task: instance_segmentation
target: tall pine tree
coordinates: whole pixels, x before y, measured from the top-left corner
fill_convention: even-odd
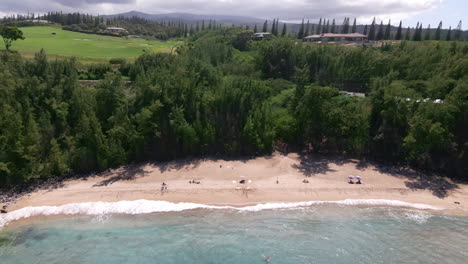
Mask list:
[[[390,40],[391,38],[391,21],[390,19],[386,27],[384,35],[384,39],[386,40]]]
[[[430,23],[427,28],[424,36],[424,40],[431,40],[431,34]]]
[[[454,40],[459,41],[463,40],[462,39],[462,21],[460,20],[456,29],[454,33],[455,33],[454,36]]]
[[[374,40],[376,39],[375,32],[375,17],[374,17],[371,25],[369,29],[369,40]]]
[[[266,19],[263,25],[262,32],[267,32],[268,26],[268,22]]]
[[[333,18],[331,29],[331,33],[337,33],[336,30],[335,18],[334,20]]]
[[[275,33],[275,29],[276,23],[275,19],[273,19],[271,32],[273,35],[277,35]]]
[[[341,33],[344,34],[348,34],[349,32],[349,18],[346,18],[346,16],[343,22],[342,28],[341,29]]]
[[[287,34],[286,29],[287,31],[286,27],[286,23],[284,23],[283,26],[283,28],[281,36],[284,36],[282,37],[286,36],[286,32]]]
[[[451,35],[451,30],[452,32],[451,26],[450,26],[446,36],[446,41],[451,41],[452,40]]]
[[[442,26],[442,22],[441,20],[435,32],[435,34],[434,39],[437,40],[441,40]]]
[[[276,19],[275,32],[276,37],[279,33],[279,18]]]
[[[316,34],[318,35],[322,33],[322,18],[320,18],[318,25],[316,29]]]
[[[304,37],[308,36],[310,31],[310,23],[308,19],[305,29]]]
[[[419,37],[418,31],[419,33],[419,22],[418,22],[413,35],[413,41],[418,41],[421,40],[417,37]]]
[[[323,33],[329,33],[330,32],[329,29],[329,20],[327,20],[327,22],[322,32]]]
[[[356,33],[357,27],[356,22],[356,18],[354,18],[354,20],[351,32],[354,33]]]
[[[408,25],[408,27],[405,34],[405,40],[410,40],[410,28]]]
[[[401,40],[402,38],[402,21],[400,21],[397,31],[396,35],[395,36],[395,40]]]
[[[382,40],[384,36],[384,29],[383,22],[382,20],[378,30],[376,38],[376,40]]]
[[[419,27],[418,34],[419,34],[418,38],[420,42],[421,41],[423,40],[423,34],[422,36],[423,32],[423,29],[422,22]]]
[[[304,25],[305,27],[304,23],[304,19],[302,19],[302,24],[301,22],[300,28],[298,34],[298,39],[302,39],[304,36]]]

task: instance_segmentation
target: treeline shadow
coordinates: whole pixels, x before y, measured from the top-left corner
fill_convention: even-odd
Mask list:
[[[114,174],[116,175],[93,185],[93,187],[102,187],[110,185],[120,181],[124,181],[133,180],[139,177],[144,177],[152,171],[145,171],[143,168],[144,164],[150,165],[154,170],[158,170],[162,173],[173,170],[192,169],[198,168],[203,161],[215,161],[220,163],[221,166],[225,162],[235,161],[248,162],[249,160],[257,158],[258,156],[229,157],[218,155],[200,158],[191,158],[167,161],[163,161],[144,163],[133,164],[121,167],[112,171],[103,172],[99,174],[91,174],[79,177],[80,179],[85,180],[89,177],[94,177],[98,175],[100,177],[106,177],[110,174]],[[262,156],[270,159],[273,156]]]
[[[299,159],[299,164],[292,164],[292,168],[296,169],[307,177],[310,177],[316,174],[323,174],[336,171],[336,170],[330,168],[329,164],[336,164],[341,165],[345,163],[351,162],[350,160],[344,157],[327,155],[313,154],[305,153],[307,154],[300,154]]]
[[[114,172],[116,175],[93,185],[93,187],[102,187],[107,186],[119,181],[124,181],[133,180],[137,178],[138,176],[142,177],[147,176],[145,175],[151,172],[149,171],[145,171],[142,167],[141,165],[129,165],[131,166],[126,166]]]
[[[261,157],[268,159],[270,159],[274,156],[270,155],[262,155],[240,156],[236,157],[232,156],[216,155],[211,155],[213,156],[208,156],[200,158],[191,158],[176,160],[159,162],[155,163],[150,163],[153,167],[158,168],[162,172],[171,171],[171,170],[192,169],[198,168],[202,162],[205,162],[209,161],[213,162],[217,162],[221,165],[225,165],[224,163],[236,161],[237,162],[247,163],[249,161]]]
[[[439,175],[433,172],[427,171],[421,171],[405,166],[390,165],[379,163],[373,164],[377,171],[393,176],[408,179],[405,182],[405,186],[412,190],[427,190],[431,191],[433,195],[441,199],[447,197],[450,191],[454,190],[459,188],[458,184],[453,182],[446,176]]]
[[[17,185],[11,188],[0,188],[0,204],[7,205],[12,203],[21,197],[28,194],[38,191],[44,190],[48,192],[61,188],[65,186],[64,182],[68,180],[67,178],[63,177],[52,177],[54,178],[42,179],[36,179],[32,181]]]
[[[406,187],[412,190],[427,190],[431,191],[433,195],[439,198],[443,198],[447,197],[450,191],[459,188],[457,183],[452,182],[448,177],[436,174],[434,172],[417,170],[410,167],[397,164],[386,163],[382,161],[374,160],[367,157],[362,158],[352,158],[344,156],[303,153],[299,156],[299,164],[293,164],[292,167],[307,177],[311,177],[316,174],[324,174],[336,171],[336,170],[330,168],[330,164],[342,165],[347,163],[351,163],[355,164],[355,168],[359,170],[365,170],[371,168],[378,172],[400,178],[406,179],[405,184]]]
[[[184,168],[194,169],[198,167],[204,159],[189,159],[185,160],[177,160],[154,163],[151,163],[152,166],[160,170],[161,173],[173,170],[180,170]]]

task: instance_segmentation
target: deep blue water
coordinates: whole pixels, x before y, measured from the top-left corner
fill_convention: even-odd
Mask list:
[[[270,256],[270,263],[464,263],[468,263],[468,218],[439,215],[424,211],[396,208],[366,208],[354,206],[319,205],[305,208],[266,210],[255,212],[224,210],[198,209],[181,212],[129,215],[82,216],[49,219],[37,221],[32,224],[0,231],[0,264],[38,263],[224,263],[265,263],[263,256]]]

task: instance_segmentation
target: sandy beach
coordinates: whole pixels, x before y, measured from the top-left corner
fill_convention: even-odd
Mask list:
[[[83,179],[67,181],[59,188],[36,191],[22,197],[7,209],[12,211],[29,206],[58,206],[71,203],[90,202],[110,202],[141,199],[174,202],[187,202],[211,205],[225,205],[242,206],[262,203],[316,201],[334,201],[348,199],[384,199],[432,205],[457,214],[468,214],[468,185],[454,183],[448,179],[443,177],[429,178],[423,174],[401,169],[380,166],[358,160],[329,158],[321,156],[306,156],[293,153],[287,155],[275,154],[271,156],[240,160],[207,159],[136,165],[117,169]],[[363,184],[348,184],[348,175],[361,176]],[[161,190],[163,181],[168,189]],[[245,180],[245,184],[241,184],[240,180]],[[306,178],[309,183],[303,183]],[[188,183],[194,181],[200,183]]]

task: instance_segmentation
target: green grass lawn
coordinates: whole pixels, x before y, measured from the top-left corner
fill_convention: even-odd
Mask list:
[[[142,54],[146,51],[151,52],[168,52],[171,46],[179,45],[174,41],[169,41],[165,42],[159,41],[150,41],[142,39],[119,37],[115,37],[81,33],[63,30],[59,28],[40,26],[38,27],[25,27],[21,28],[26,39],[13,42],[11,49],[19,52],[26,57],[31,57],[42,48],[52,57],[68,57],[72,56],[76,57],[83,62],[102,62],[107,61],[111,58],[135,58]],[[4,49],[4,44],[1,40],[0,49]],[[55,31],[56,35],[52,34]]]

